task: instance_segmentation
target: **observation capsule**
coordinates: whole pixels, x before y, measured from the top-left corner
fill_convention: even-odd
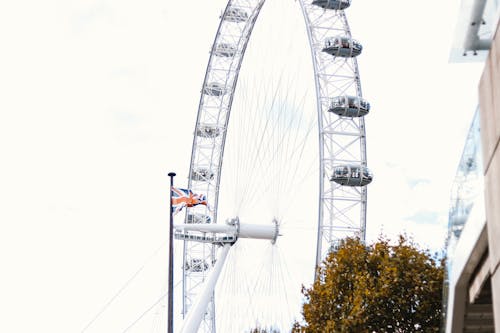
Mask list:
[[[235,22],[238,23],[246,21],[248,19],[248,15],[247,12],[239,8],[233,7],[229,7],[226,11],[224,15],[224,20],[231,22]]]
[[[330,180],[338,184],[346,186],[363,186],[367,185],[371,182],[373,178],[372,174],[367,167],[362,166],[358,165],[341,165],[334,168],[334,172]]]
[[[185,270],[187,270],[193,272],[202,272],[208,270],[209,266],[207,262],[204,260],[196,258],[193,258],[185,262]]]
[[[233,57],[237,51],[237,47],[232,44],[226,43],[220,43],[215,46],[215,47],[213,51],[213,54],[220,57]]]
[[[223,132],[222,128],[215,125],[200,125],[196,130],[196,135],[200,137],[209,138],[214,138],[219,136]]]
[[[462,225],[453,225],[449,227],[449,229],[453,234],[456,238],[460,237],[462,231],[464,227],[463,223]]]
[[[336,239],[330,242],[329,252],[332,252],[337,253],[340,248],[342,244],[342,240],[340,239]]]
[[[203,91],[204,94],[212,96],[220,96],[226,93],[226,91],[223,85],[220,84],[215,82],[210,82],[212,83],[207,83],[204,88]]]
[[[214,176],[214,172],[207,168],[194,168],[191,173],[190,178],[195,181],[204,181],[213,180]]]
[[[211,223],[211,217],[208,215],[203,214],[199,213],[188,213],[186,222],[189,224],[203,224],[207,223],[207,224]]]
[[[322,51],[332,55],[336,57],[343,57],[345,58],[358,56],[362,50],[362,45],[357,41],[351,38],[343,36],[335,36],[337,37],[332,37],[325,39],[325,45]]]
[[[451,225],[456,226],[461,226],[465,225],[466,220],[467,222],[468,215],[463,213],[459,213],[461,214],[456,214],[450,218]]]
[[[349,7],[352,1],[348,0],[315,0],[311,2],[313,3],[312,4],[320,7],[324,9],[343,10]]]
[[[349,117],[362,117],[368,114],[370,109],[370,104],[365,100],[356,96],[352,96],[344,95],[342,96],[337,96],[332,98],[329,107],[328,111],[336,114],[340,116]]]

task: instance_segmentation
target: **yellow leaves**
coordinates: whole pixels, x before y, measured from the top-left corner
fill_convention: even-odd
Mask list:
[[[337,251],[330,253],[319,269],[319,278],[311,288],[302,288],[306,301],[303,306],[304,326],[296,324],[293,332],[357,332],[396,332],[397,330],[407,332],[433,332],[439,325],[441,306],[441,294],[443,275],[443,262],[439,267],[427,251],[419,250],[416,245],[404,236],[400,236],[395,245],[391,245],[387,239],[379,238],[378,242],[367,248],[359,239],[350,238],[343,240]]]

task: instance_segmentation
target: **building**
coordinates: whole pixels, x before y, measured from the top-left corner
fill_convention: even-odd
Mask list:
[[[479,96],[478,107],[470,128],[458,168],[452,192],[449,219],[449,229],[447,245],[448,265],[445,293],[445,317],[444,326],[445,332],[500,332],[500,236],[500,51],[499,0],[462,0],[455,40],[451,51],[450,62],[484,61],[484,69],[478,86]]]

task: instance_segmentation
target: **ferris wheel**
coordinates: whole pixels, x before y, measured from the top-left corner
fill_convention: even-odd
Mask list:
[[[187,209],[183,225],[176,228],[175,238],[183,241],[182,274],[182,315],[190,321],[194,312],[199,312],[199,322],[184,332],[213,332],[217,330],[214,286],[206,289],[206,283],[216,285],[211,275],[219,274],[231,246],[240,238],[261,238],[276,242],[282,222],[279,214],[257,224],[235,208],[227,215],[221,216],[222,209],[221,194],[228,183],[243,182],[243,178],[252,182],[257,178],[263,178],[263,187],[274,192],[277,197],[293,189],[285,190],[277,175],[287,174],[290,179],[302,178],[314,173],[320,178],[316,190],[316,213],[315,262],[318,266],[329,251],[334,250],[340,239],[355,235],[365,239],[367,194],[366,187],[372,180],[372,175],[367,166],[364,116],[369,113],[370,105],[362,96],[359,72],[356,57],[362,53],[362,44],[352,38],[345,12],[351,4],[351,0],[299,0],[305,22],[312,58],[315,85],[316,109],[315,123],[319,140],[319,150],[312,164],[315,172],[300,172],[295,165],[284,171],[293,155],[300,160],[305,148],[304,141],[291,138],[287,133],[295,130],[295,124],[304,123],[303,119],[295,119],[287,113],[272,114],[280,103],[287,104],[287,95],[279,101],[275,94],[269,98],[271,106],[267,108],[268,115],[251,117],[244,121],[238,132],[244,132],[257,122],[261,122],[262,133],[245,141],[254,157],[237,163],[239,168],[226,169],[226,161],[231,138],[230,114],[234,107],[236,89],[244,56],[254,27],[265,0],[229,0],[220,18],[220,22],[212,47],[202,87],[192,147],[188,186],[191,191],[206,194],[209,206],[197,206]],[[273,161],[286,144],[292,147],[280,157],[286,162],[273,168],[262,164],[261,157],[266,154]],[[245,188],[239,191],[239,198],[231,203],[239,208],[242,202],[259,196],[259,190]],[[237,147],[233,155],[242,158],[250,154]],[[237,169],[242,170],[243,175],[236,175],[231,182],[224,180]],[[255,174],[258,165],[268,173],[268,178]],[[278,117],[284,125],[271,125]],[[205,298],[205,305],[198,305],[196,300]],[[270,142],[275,142],[275,149],[267,150]],[[255,105],[256,109],[267,109],[261,105]],[[309,136],[311,126],[305,132]]]

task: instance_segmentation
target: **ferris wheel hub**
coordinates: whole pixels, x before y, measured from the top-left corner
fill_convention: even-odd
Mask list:
[[[238,238],[245,238],[269,240],[274,244],[279,235],[279,224],[277,220],[273,218],[273,224],[269,225],[253,224],[248,224],[240,223],[239,217],[227,219],[226,224],[178,224],[174,225],[176,239],[187,240],[209,243],[235,243]]]

